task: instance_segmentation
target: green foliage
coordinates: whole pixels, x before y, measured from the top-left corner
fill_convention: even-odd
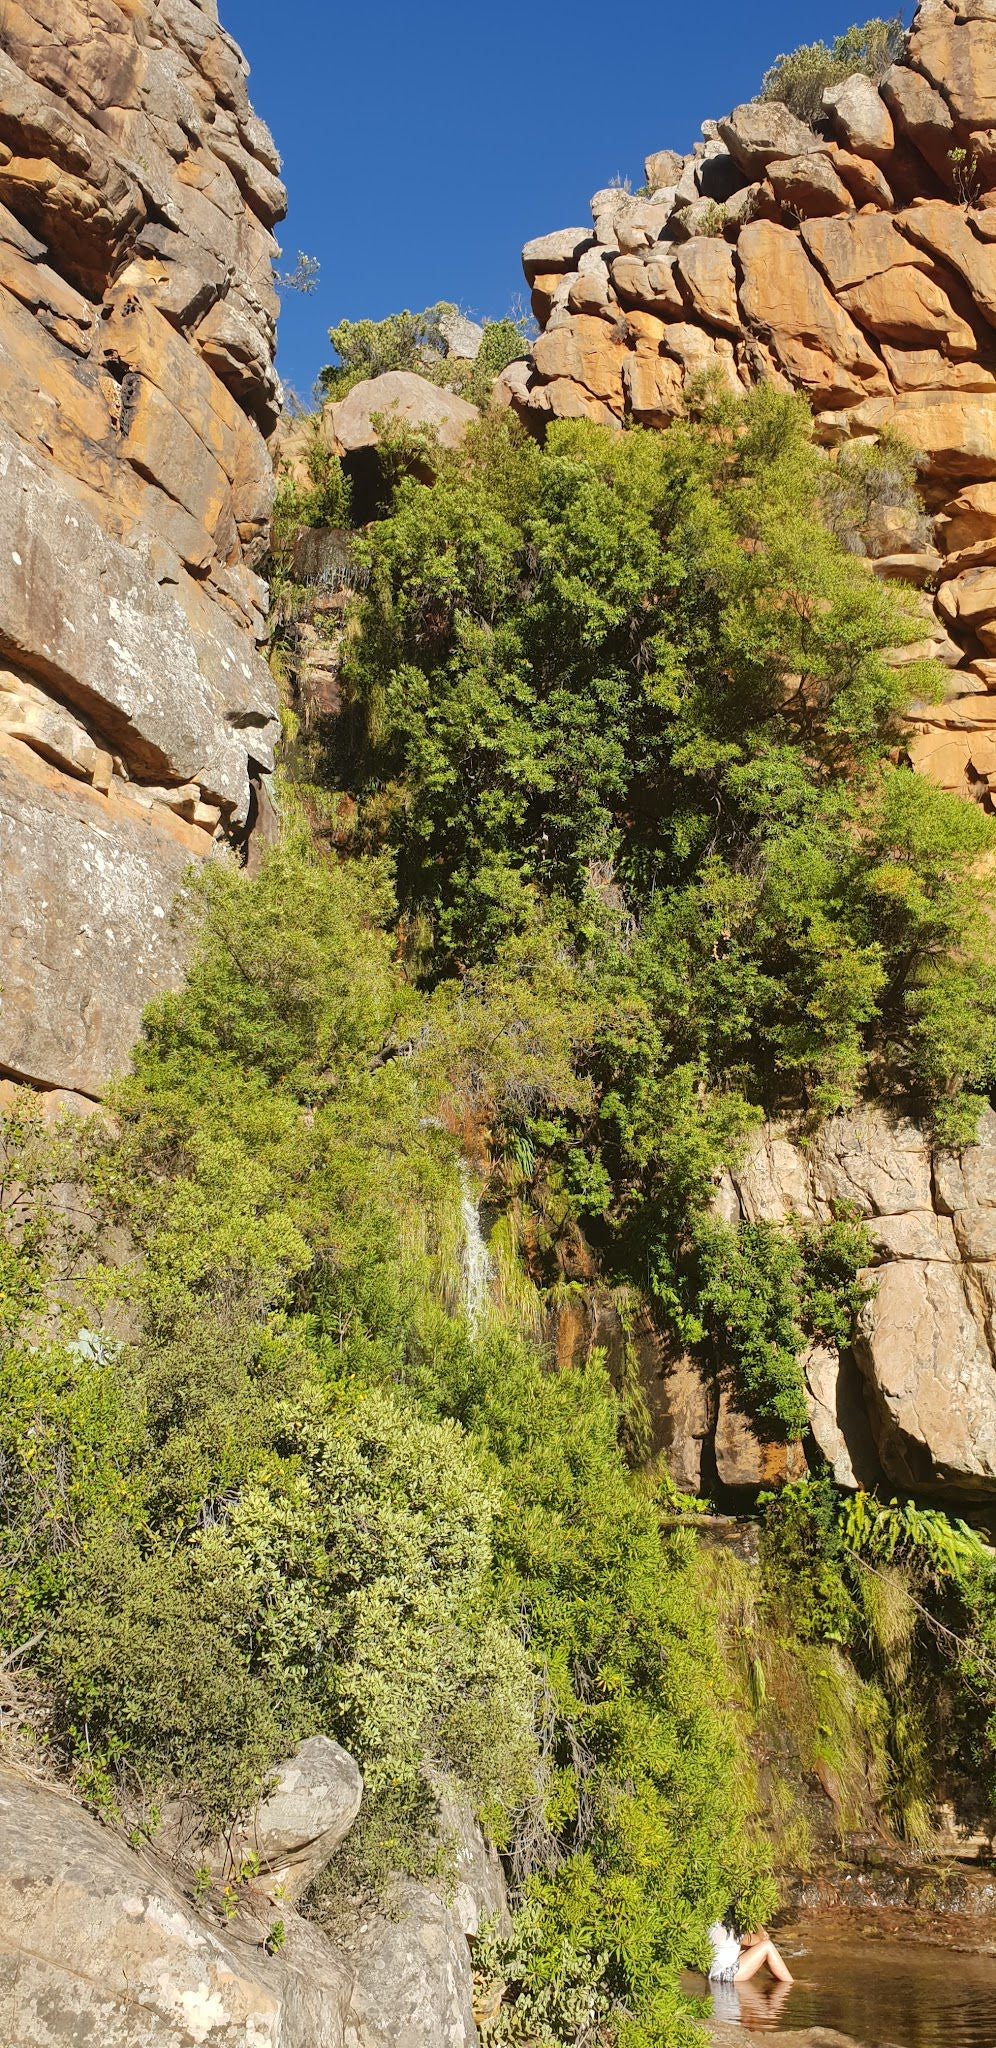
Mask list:
[[[340,400],[358,382],[393,371],[409,371],[431,376],[445,361],[446,344],[442,324],[446,317],[454,315],[457,308],[448,302],[440,302],[415,314],[405,309],[378,322],[368,319],[357,321],[344,320],[329,330],[329,338],[337,359],[335,365],[323,369],[317,381],[325,399]]]
[[[309,481],[305,486],[285,474],[278,478],[271,531],[271,551],[274,562],[285,577],[288,573],[294,540],[306,528],[344,528],[350,524],[350,488],[339,458],[323,444],[316,422],[305,454]]]
[[[937,692],[929,663],[899,673],[885,653],[921,631],[906,597],[871,578],[848,552],[852,537],[883,504],[910,504],[914,458],[900,442],[830,465],[813,448],[806,408],[765,388],[743,403],[706,403],[701,417],[660,434],[614,436],[585,422],[554,424],[541,450],[505,419],[489,419],[460,454],[442,460],[432,492],[402,481],[391,513],[363,543],[370,582],[350,660],[358,846],[391,845],[414,971],[461,987],[502,947],[540,930],[556,952],[562,1005],[572,983],[590,1007],[573,1056],[589,1095],[584,1109],[541,1131],[528,1104],[499,1104],[497,1139],[507,1157],[521,1139],[533,1160],[527,1198],[542,1204],[553,1236],[583,1223],[617,1276],[648,1290],[687,1342],[709,1338],[752,1410],[775,1429],[798,1431],[806,1420],[796,1357],[803,1336],[820,1333],[829,1303],[802,1303],[800,1271],[816,1254],[766,1232],[734,1242],[706,1222],[716,1176],[765,1113],[815,1118],[852,1103],[868,1086],[902,1097],[950,1144],[970,1138],[996,1063],[996,986],[984,896],[995,833],[988,817],[895,765],[905,691]],[[848,1246],[843,1273],[821,1280],[837,1300],[827,1341],[847,1334],[858,1248]]]
[[[762,1432],[801,1437],[808,1429],[806,1394],[798,1359],[806,1343],[815,1339],[842,1347],[851,1340],[855,1318],[868,1291],[858,1280],[859,1269],[868,1263],[871,1243],[864,1228],[840,1220],[821,1229],[788,1231],[768,1223],[744,1224],[737,1230],[708,1218],[697,1226],[696,1310],[731,1377],[737,1400],[755,1419]]]
[[[460,383],[461,395],[482,409],[486,408],[496,379],[506,367],[526,354],[528,347],[526,323],[520,319],[508,317],[498,320],[485,320],[483,337],[476,360],[469,368],[469,373]]]
[[[486,408],[495,379],[507,365],[526,353],[526,323],[514,317],[483,321],[484,333],[478,356],[473,363],[448,355],[444,323],[458,312],[454,305],[442,302],[415,315],[406,310],[381,320],[342,321],[328,332],[338,362],[322,371],[317,384],[325,400],[338,401],[359,381],[394,371],[411,371],[437,383],[451,386],[472,402]]]
[[[877,1687],[883,1703],[886,1774],[881,1801],[905,1837],[921,1847],[930,1836],[930,1802],[941,1771],[991,1770],[996,1674],[994,1615],[996,1611],[996,1560],[990,1547],[961,1520],[911,1501],[883,1503],[864,1492],[840,1495],[829,1480],[805,1480],[768,1499],[762,1542],[762,1560],[771,1612],[780,1631],[805,1643],[843,1646],[863,1679]]]
[[[904,514],[911,540],[929,544],[931,528],[917,493],[917,453],[900,435],[887,428],[875,442],[845,443],[825,465],[820,496],[822,513],[831,531],[848,551],[861,555],[868,553],[869,534],[874,540],[876,523],[884,511],[897,510]]]
[[[708,1615],[694,1593],[693,1540],[681,1534],[662,1545],[653,1501],[625,1475],[617,1447],[618,1413],[599,1365],[565,1376],[538,1375],[527,1356],[494,1339],[478,1353],[468,1378],[443,1384],[441,1395],[496,1459],[505,1477],[507,1506],[498,1537],[504,1577],[542,1675],[539,1722],[541,1761],[534,1796],[519,1818],[510,1853],[522,1900],[512,1940],[493,1951],[491,1966],[513,1988],[493,2039],[570,2041],[578,2011],[618,2024],[622,2012],[640,2015],[639,2040],[684,2039],[664,2024],[673,2007],[673,1966],[699,1961],[704,1930],[714,1911],[734,1906],[745,1921],[770,1911],[772,1894],[749,1831],[751,1778],[714,1703],[722,1687]]]
[[[979,856],[994,838],[985,816],[888,767],[904,683],[881,655],[918,630],[903,603],[853,564],[818,519],[823,473],[800,406],[763,389],[744,405],[668,434],[613,437],[582,422],[554,427],[543,452],[492,421],[467,456],[449,461],[430,495],[402,483],[394,512],[366,542],[372,581],[350,675],[370,741],[357,783],[365,829],[395,844],[402,904],[436,934],[434,964],[488,955],[506,932],[526,929],[543,897],[560,905],[565,932],[599,973],[609,1103],[625,1092],[628,1124],[640,1093],[680,1070],[769,1106],[794,1099],[823,1112],[852,1099],[872,1063],[885,1063],[949,1124],[959,1117],[957,1070],[982,1082],[992,1066],[991,988],[978,935]],[[600,892],[607,874],[638,931],[614,938]]]
[[[818,41],[779,56],[764,76],[759,97],[783,103],[800,119],[810,123],[818,122],[823,114],[823,90],[858,72],[877,80],[904,55],[907,37],[902,16],[886,20],[875,17],[835,38],[830,46]]]
[[[217,868],[202,881],[200,946],[185,990],[155,1005],[113,1115],[76,1135],[73,1169],[119,1263],[83,1272],[69,1327],[85,1316],[90,1334],[67,1344],[51,1292],[44,1342],[12,1334],[0,1352],[1,1648],[33,1645],[32,1664],[47,1688],[53,1741],[88,1797],[113,1809],[131,1795],[189,1795],[211,1828],[253,1799],[271,1764],[301,1735],[325,1728],[355,1751],[367,1781],[363,1821],[332,1875],[358,1891],[394,1870],[435,1867],[427,1765],[463,1786],[506,1854],[520,1911],[507,1961],[522,2018],[533,1999],[551,2038],[564,2043],[582,2006],[605,2016],[609,2039],[676,2044],[686,2039],[675,1977],[718,1910],[767,1911],[772,1896],[750,1822],[751,1782],[719,1706],[720,1669],[683,1540],[662,1540],[654,1497],[626,1470],[619,1406],[599,1365],[561,1379],[500,1327],[473,1342],[455,1301],[461,1186],[455,1127],[501,1113],[552,1123],[588,1105],[571,1056],[589,1022],[553,933],[536,926],[462,984],[419,995],[398,966],[389,928],[395,910],[382,862],[325,863],[290,832],[254,882]]]

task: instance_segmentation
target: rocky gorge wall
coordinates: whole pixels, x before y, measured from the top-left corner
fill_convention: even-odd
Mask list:
[[[174,911],[192,867],[239,842],[258,807],[278,728],[276,694],[260,649],[268,598],[259,575],[274,487],[267,443],[278,414],[274,345],[273,229],[285,209],[276,149],[248,102],[245,61],[206,0],[0,0],[0,1075],[95,1097],[127,1059],[145,1002],[179,974],[184,948]]]
[[[763,379],[808,396],[819,440],[831,447],[897,429],[918,454],[928,526],[899,508],[887,508],[867,540],[875,573],[912,583],[923,592],[924,639],[895,658],[937,655],[949,670],[944,702],[914,707],[909,742],[911,761],[943,785],[992,804],[996,790],[996,0],[921,0],[905,57],[876,84],[859,74],[826,91],[819,133],[776,102],[753,102],[703,126],[703,139],[688,157],[664,149],[647,158],[647,196],[607,187],[591,200],[593,226],[568,229],[528,242],[522,256],[540,332],[529,358],[504,374],[502,394],[528,422],[583,416],[663,427],[681,414],[689,384],[707,371],[736,393]]]

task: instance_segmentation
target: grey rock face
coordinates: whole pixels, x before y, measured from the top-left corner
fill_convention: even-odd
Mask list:
[[[756,101],[739,105],[728,117],[717,122],[718,135],[744,173],[750,178],[762,176],[769,163],[817,152],[825,146],[810,128],[781,103],[774,101]]]
[[[137,1855],[85,1814],[73,1801],[8,1769],[0,1772],[0,2040],[14,2048],[232,2048],[342,2048],[351,1976],[326,1941],[292,1914],[285,1919],[285,1945],[273,1959],[263,1949],[268,1925],[239,1922],[223,1932],[209,1925],[152,1859]]]
[[[247,724],[252,720],[259,734],[260,754],[270,759],[278,722],[275,690],[265,663],[218,617],[210,640],[198,648],[189,621],[174,595],[159,584],[138,555],[110,538],[78,495],[67,489],[57,473],[34,461],[18,441],[0,430],[0,556],[17,572],[6,579],[0,639],[10,658],[22,663],[96,723],[97,730],[128,759],[135,773],[150,780],[196,781],[241,823],[248,809]]]
[[[321,1735],[302,1742],[292,1759],[278,1769],[274,1786],[257,1810],[246,1836],[260,1860],[268,1890],[278,1890],[289,1903],[295,1904],[323,1870],[359,1816],[364,1781],[354,1758],[337,1743]]]
[[[475,1939],[484,1923],[488,1923],[503,1936],[510,1931],[511,1921],[504,1877],[498,1852],[486,1840],[475,1818],[468,1798],[454,1788],[441,1783],[437,1788],[439,1815],[439,1837],[455,1864],[455,1890],[448,1902],[458,1925],[466,1938]]]
[[[174,915],[202,833],[159,808],[156,815],[123,798],[102,796],[77,780],[69,784],[27,747],[0,742],[0,1066],[19,1079],[45,1084],[58,1074],[64,1087],[92,1097],[100,1094],[110,1075],[126,1067],[145,1004],[180,978],[185,948]]]
[[[387,1901],[387,1910],[363,1925],[345,1951],[356,1973],[345,2037],[346,2048],[476,2048],[478,2036],[473,2014],[473,1985],[469,1946],[455,1912],[424,1886],[409,1881],[399,1885]]]
[[[251,785],[271,768],[277,727],[274,687],[260,653],[267,599],[259,575],[274,490],[265,438],[275,423],[273,228],[285,205],[273,143],[249,106],[245,63],[211,6],[190,0],[135,0],[111,9],[22,0],[3,10],[0,115],[0,661],[15,686],[0,688],[4,764],[2,831],[10,864],[0,877],[0,1072],[100,1094],[135,1042],[145,1001],[174,978],[181,961],[169,911],[188,864],[208,857],[216,835],[235,841],[251,811]],[[49,766],[46,801],[26,794],[39,759]],[[99,815],[80,808],[84,783],[106,799]],[[192,828],[184,838],[171,830],[178,809]]]
[[[867,1107],[831,1118],[804,1149],[784,1127],[770,1126],[757,1134],[743,1163],[721,1188],[717,1208],[729,1220],[819,1223],[843,1209],[865,1220],[874,1251],[868,1278],[874,1291],[861,1316],[853,1355],[863,1380],[864,1402],[856,1400],[851,1364],[820,1346],[807,1356],[806,1369],[813,1431],[842,1484],[868,1483],[877,1477],[949,1498],[989,1500],[996,1496],[996,1114],[988,1111],[981,1120],[978,1143],[956,1154],[933,1151],[924,1132],[913,1123]],[[870,1425],[879,1471],[874,1471],[866,1424]]]
[[[456,360],[476,362],[484,336],[484,326],[458,312],[444,317],[440,324],[446,347],[447,356]]]
[[[357,384],[343,400],[329,408],[329,423],[340,451],[347,456],[378,445],[380,437],[376,421],[381,418],[410,426],[432,428],[443,446],[456,447],[479,416],[477,407],[412,372],[390,372]]]

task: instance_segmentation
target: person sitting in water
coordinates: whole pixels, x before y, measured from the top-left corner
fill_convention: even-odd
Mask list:
[[[717,1922],[709,1930],[709,1940],[714,1954],[709,1973],[709,1981],[730,1984],[745,1983],[766,1966],[780,1983],[791,1984],[793,1979],[776,1945],[763,1927],[742,1937],[738,1937],[733,1927]]]

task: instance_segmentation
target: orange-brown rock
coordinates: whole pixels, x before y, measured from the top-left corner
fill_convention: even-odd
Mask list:
[[[559,326],[550,328],[534,343],[533,356],[535,367],[542,377],[552,379],[569,378],[621,414],[623,406],[622,368],[625,354],[625,341],[614,327],[596,317],[579,315]]]
[[[925,252],[911,245],[888,215],[869,213],[848,219],[807,222],[802,231],[806,246],[841,304],[861,326],[882,340],[913,349],[935,342],[943,344],[948,355],[971,355],[977,347],[972,326],[958,315]]]
[[[996,537],[996,481],[967,486],[945,506],[937,521],[942,544],[949,553]]]
[[[886,74],[880,86],[881,95],[893,118],[895,126],[939,177],[945,186],[950,186],[952,169],[950,153],[957,143],[957,131],[947,100],[922,74],[906,65],[894,65]]]
[[[977,10],[973,20],[959,19],[956,8],[940,1],[920,8],[910,43],[909,60],[943,96],[956,122],[969,131],[996,127],[996,22]]]
[[[837,172],[828,154],[811,154],[775,162],[769,165],[767,175],[769,185],[778,203],[801,218],[845,214],[852,210],[854,203],[850,191]]]
[[[623,372],[628,410],[639,425],[664,427],[680,414],[683,408],[683,375],[676,363],[654,351],[639,349],[634,353],[626,356]]]
[[[753,222],[741,232],[738,248],[743,273],[739,298],[745,321],[768,342],[778,363],[795,384],[811,393],[822,404],[848,405],[868,394],[887,391],[888,381],[883,365],[847,314],[841,310],[811,261],[799,235],[766,222]]]
[[[244,60],[219,26],[212,0],[5,0],[0,15],[0,547],[8,567],[0,594],[0,960],[0,1072],[96,1095],[127,1056],[146,1000],[178,973],[183,951],[170,909],[189,862],[242,837],[259,780],[271,770],[278,715],[272,680],[259,652],[267,598],[257,572],[265,548],[273,485],[265,437],[275,422],[273,227],[284,207],[275,148],[249,105]]]
[[[810,398],[816,442],[829,450],[896,430],[918,455],[925,511],[896,499],[870,507],[862,540],[868,559],[920,589],[924,622],[921,640],[888,656],[897,669],[930,656],[948,670],[943,704],[927,712],[916,705],[912,752],[919,765],[996,808],[980,739],[995,621],[985,608],[996,559],[996,506],[988,503],[996,455],[996,0],[921,0],[906,59],[876,84],[856,74],[828,91],[819,135],[775,102],[757,101],[706,127],[692,158],[669,160],[654,205],[607,188],[592,203],[610,282],[587,283],[594,251],[577,230],[530,246],[528,266],[551,257],[531,373],[521,377],[515,403],[526,420],[561,410],[664,428],[683,407],[686,384],[706,373],[734,393],[762,380]],[[618,247],[623,222],[630,222],[632,249]]]
[[[963,279],[974,303],[989,323],[996,324],[996,246],[976,235],[964,210],[940,200],[929,200],[908,208],[898,216],[898,224],[910,241],[942,259]]]
[[[866,158],[860,157],[845,149],[832,144],[828,150],[828,157],[858,208],[869,206],[891,208],[893,201],[893,193],[880,166]]]
[[[726,242],[714,237],[695,237],[681,247],[675,260],[675,272],[685,290],[692,311],[707,324],[731,333],[740,333],[734,252]]]

